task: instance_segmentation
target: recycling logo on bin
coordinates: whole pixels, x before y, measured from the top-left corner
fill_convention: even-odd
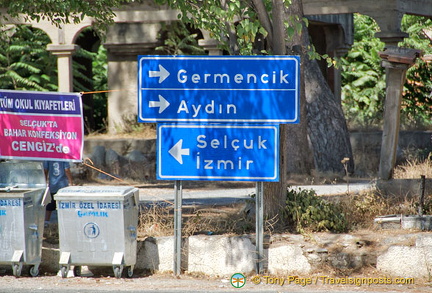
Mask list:
[[[93,222],[88,222],[90,223],[86,223],[84,227],[84,234],[89,238],[96,238],[98,237],[100,233],[100,229],[98,225],[97,224]]]

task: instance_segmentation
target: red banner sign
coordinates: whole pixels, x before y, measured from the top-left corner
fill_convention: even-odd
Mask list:
[[[81,95],[76,93],[41,92],[0,90],[0,158],[7,159],[36,160],[49,160],[82,161],[83,140],[84,136],[83,120]]]

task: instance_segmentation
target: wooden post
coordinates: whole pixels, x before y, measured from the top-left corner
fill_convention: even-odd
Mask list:
[[[380,157],[379,174],[379,178],[385,180],[391,179],[393,174],[393,169],[395,165],[400,125],[400,110],[402,97],[403,87],[405,81],[407,69],[414,64],[416,58],[421,55],[421,51],[412,49],[389,46],[385,51],[379,53],[382,60],[382,66],[386,68],[386,97],[384,109],[384,123]]]

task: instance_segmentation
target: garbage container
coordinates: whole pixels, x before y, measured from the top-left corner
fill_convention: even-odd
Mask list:
[[[39,274],[39,268],[41,261],[42,244],[44,227],[45,209],[45,202],[48,192],[44,173],[42,163],[38,162],[1,162],[0,168],[0,264],[12,265],[13,276],[21,276],[23,265],[30,265],[29,274],[34,277]]]
[[[116,278],[121,278],[124,268],[128,267],[127,276],[132,278],[136,257],[139,193],[137,188],[120,186],[70,186],[59,190],[54,197],[57,202],[58,221],[59,225],[60,257],[59,263],[62,277],[66,277],[71,264],[78,268],[84,265],[103,266],[112,266]],[[79,275],[79,270],[74,273]]]

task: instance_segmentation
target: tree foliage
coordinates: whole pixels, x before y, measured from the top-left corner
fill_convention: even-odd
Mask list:
[[[93,112],[96,130],[106,130],[107,105],[108,75],[108,71],[107,52],[106,47],[100,46],[97,53],[93,55],[92,68],[93,66],[93,90],[99,93],[93,94],[93,99],[94,107]]]
[[[46,50],[47,44],[51,43],[50,39],[42,30],[36,29],[26,25],[9,26],[6,30],[0,31],[0,89],[44,91],[58,91],[58,82],[56,57]],[[73,63],[73,82],[74,90],[79,92],[98,91],[102,91],[107,90],[107,61],[106,50],[101,46],[99,50],[96,54],[79,47],[75,55],[85,59],[92,60],[93,66],[93,76],[87,76],[85,66],[74,60]],[[105,121],[107,114],[106,98],[106,93],[98,93],[93,96],[94,108],[93,114],[97,129],[102,129],[105,125]]]
[[[57,90],[57,70],[56,61],[46,49],[46,45],[51,42],[49,38],[42,30],[34,29],[28,26],[20,25],[11,27],[0,32],[0,88],[4,89],[23,90],[52,91]]]
[[[10,26],[8,29],[0,31],[0,88],[5,89],[24,90],[47,91],[55,91],[58,89],[57,80],[57,60],[46,48],[47,44],[51,43],[50,39],[43,30],[36,29],[26,25],[18,25],[16,26]],[[83,85],[83,80],[93,83],[93,79],[84,74],[85,69],[81,63],[73,62],[74,87],[76,91],[89,91],[91,89]],[[80,47],[75,54],[77,56],[91,60],[97,60],[97,58],[102,58],[98,54],[90,52]],[[101,73],[100,69],[96,75],[99,79],[102,78],[99,74],[106,75],[106,71]],[[106,54],[103,62],[106,62]],[[106,87],[106,76],[104,82]]]
[[[79,0],[38,0],[34,1],[18,0],[0,0],[0,7],[4,8],[4,11],[0,13],[4,21],[8,17],[17,17],[22,16],[25,20],[39,22],[37,21],[45,20],[59,25],[63,23],[78,23],[83,20],[85,16],[94,18],[96,27],[103,28],[112,23],[113,23],[114,13],[113,9],[129,2],[134,2],[134,0],[89,0],[85,1]]]
[[[207,1],[191,0],[155,0],[161,4],[167,4],[181,11],[178,17],[184,22],[192,24],[196,27],[208,31],[213,39],[217,40],[221,50],[225,50],[231,55],[247,55],[259,53],[254,45],[261,40],[259,36],[266,36],[267,32],[261,24],[256,11],[252,6],[252,1],[227,1],[211,0]],[[266,8],[270,9],[270,5]]]
[[[421,59],[418,59],[415,64],[407,71],[407,80],[405,84],[401,109],[401,122],[406,127],[414,129],[432,127],[432,64],[427,63]],[[409,38],[406,38],[400,45],[400,46],[422,50],[424,54],[432,54],[432,39],[426,32],[432,33],[432,19],[427,19],[423,17],[419,17],[410,15],[406,15],[403,19],[402,24],[402,29],[409,34]]]
[[[385,72],[384,68],[380,66],[380,59],[378,52],[384,50],[384,43],[374,36],[379,29],[377,23],[371,18],[364,15],[354,14],[354,43],[351,49],[345,57],[341,58],[342,72],[342,80],[343,84],[342,89],[342,103],[345,114],[350,125],[359,125],[365,128],[375,127],[381,123],[383,112],[383,104],[385,97],[386,82],[385,81]]]
[[[355,36],[354,44],[346,56],[341,59],[342,69],[342,97],[344,111],[351,128],[373,128],[382,125],[384,101],[386,92],[385,74],[378,52],[384,50],[384,44],[373,35],[380,29],[373,19],[364,15],[354,14]],[[419,58],[415,65],[408,70],[402,102],[401,117],[402,126],[415,128],[432,126],[431,116],[432,67]],[[410,35],[399,46],[424,50],[424,54],[432,54],[432,49],[430,40],[425,33],[426,29],[431,27],[431,20],[416,16],[405,15],[401,27]]]
[[[161,32],[159,33],[159,37],[164,45],[156,48],[157,51],[161,51],[169,55],[200,55],[205,54],[205,50],[199,46],[197,40],[198,34],[194,33],[191,33],[185,23],[180,21],[169,24],[171,25],[163,24]]]

